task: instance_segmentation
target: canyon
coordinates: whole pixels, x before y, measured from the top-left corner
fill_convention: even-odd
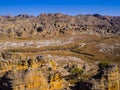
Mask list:
[[[119,73],[120,65],[120,16],[103,16],[98,14],[94,14],[71,16],[58,13],[56,14],[42,14],[38,16],[31,16],[23,14],[16,16],[0,16],[0,90],[119,90],[120,88],[120,71]]]

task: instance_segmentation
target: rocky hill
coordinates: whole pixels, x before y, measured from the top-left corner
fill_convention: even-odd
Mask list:
[[[93,33],[97,34],[108,35],[120,35],[120,17],[104,16],[98,15],[100,14],[88,15],[84,15],[72,16],[61,14],[42,14],[38,16],[37,17],[25,15],[19,15],[14,17],[10,16],[0,16],[0,35],[1,37],[6,36],[4,37],[8,36],[10,38],[14,36],[14,38],[17,37],[32,38],[47,37],[51,37],[55,35],[59,36],[68,34],[72,34],[73,35],[77,33],[88,33],[93,34]]]
[[[119,71],[120,65],[120,16],[103,16],[98,14],[90,15],[83,15],[71,16],[57,13],[59,14],[42,14],[36,17],[22,14],[14,17],[12,16],[0,16],[0,90],[99,90],[119,90],[120,86],[120,75]]]

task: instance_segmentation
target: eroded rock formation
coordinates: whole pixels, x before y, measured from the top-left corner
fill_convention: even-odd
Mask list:
[[[119,90],[120,88],[119,84],[120,86],[120,79],[119,78],[120,76],[118,67],[115,65],[109,65],[109,66],[101,71],[97,72],[99,73],[95,75],[88,80],[79,82],[80,83],[77,83],[75,88],[73,89],[76,90],[80,90],[78,89],[87,90]]]
[[[12,16],[0,16],[0,90],[119,90],[120,86],[119,76],[120,54],[120,17],[108,16],[102,16],[98,14],[90,15],[84,15],[72,16],[60,14],[42,14],[36,17],[22,14],[24,15],[19,15],[14,17]],[[109,64],[104,69],[104,63],[102,69],[100,69],[99,64],[102,61],[106,61],[111,63],[118,64],[118,66]]]
[[[80,33],[87,33],[92,34],[97,33],[95,34],[112,35],[119,35],[120,33],[119,25],[120,23],[120,17],[105,16],[97,15],[99,14],[89,15],[84,15],[72,16],[60,14],[42,14],[36,17],[25,15],[19,15],[14,17],[10,16],[0,16],[0,36],[5,38],[6,36],[9,38],[16,38],[20,37],[25,38],[35,38],[46,37],[50,37],[55,35],[57,36],[66,35],[70,34],[69,35]]]

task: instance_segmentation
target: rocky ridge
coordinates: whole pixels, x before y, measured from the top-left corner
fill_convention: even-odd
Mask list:
[[[42,14],[36,17],[32,16],[24,15],[19,15],[14,17],[10,16],[0,16],[0,35],[1,37],[5,37],[8,36],[8,38],[22,37],[25,38],[32,38],[49,37],[65,35],[74,35],[78,33],[100,34],[101,35],[120,35],[120,31],[119,27],[120,23],[120,17],[108,16],[103,16],[98,14],[90,15],[82,15],[72,16],[61,14],[57,13],[59,14]]]

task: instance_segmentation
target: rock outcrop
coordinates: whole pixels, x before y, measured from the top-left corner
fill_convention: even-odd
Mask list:
[[[119,70],[117,66],[115,65],[109,65],[109,66],[101,71],[98,71],[100,72],[88,80],[86,81],[82,81],[78,83],[74,89],[77,90],[81,89],[84,90],[119,90],[120,88],[119,84],[120,86],[120,81],[119,76],[120,78],[119,74]]]
[[[0,89],[3,90],[62,90],[66,88],[69,88],[70,82],[65,79],[65,77],[69,77],[69,76],[71,73],[71,69],[75,68],[82,69],[83,69],[82,64],[86,63],[85,62],[80,60],[81,59],[76,58],[72,59],[74,57],[67,56],[69,57],[61,57],[61,58],[57,60],[58,57],[48,56],[50,57],[44,56],[33,56],[31,57],[25,56],[22,54],[9,52],[3,51],[5,52],[0,52],[5,55],[1,55],[0,66]],[[65,62],[63,62],[61,61],[65,59],[66,59]],[[55,59],[56,58],[56,60],[52,60],[50,59]],[[70,59],[71,57],[71,61]]]

